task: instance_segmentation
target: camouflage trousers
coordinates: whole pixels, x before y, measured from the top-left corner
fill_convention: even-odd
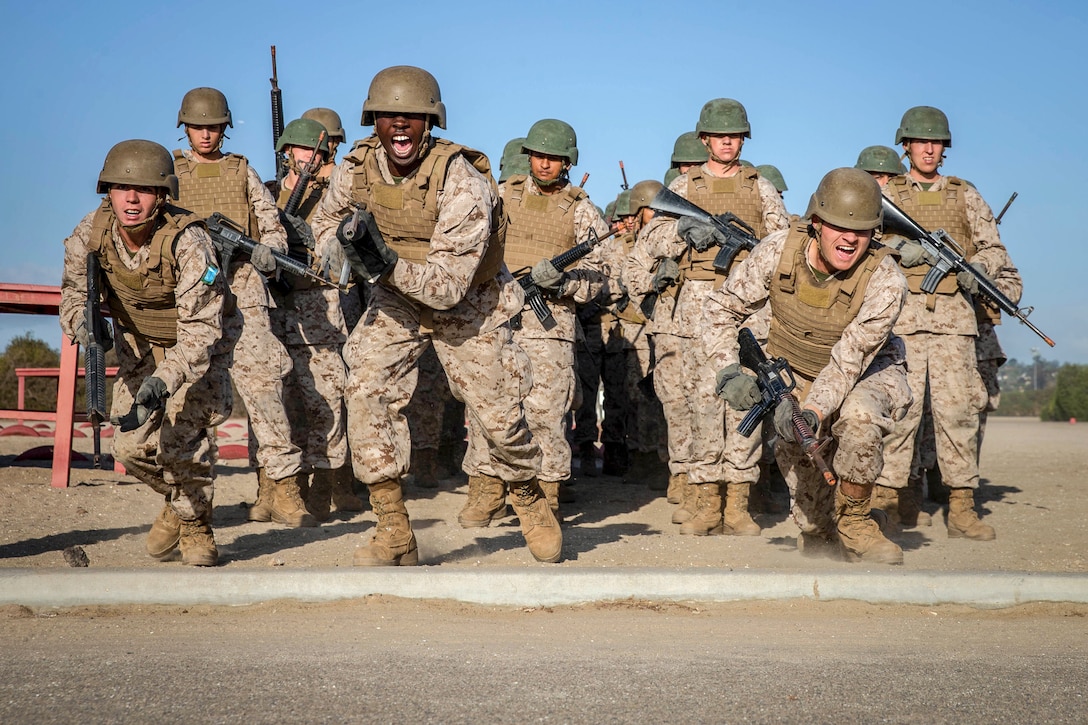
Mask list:
[[[1005,363],[1007,359],[998,339],[994,324],[987,322],[979,322],[978,335],[975,339],[976,356],[978,361],[978,370],[987,394],[986,404],[980,415],[980,421],[978,439],[978,447],[981,451],[988,414],[997,410],[1000,402],[999,368]]]
[[[540,464],[540,449],[530,433],[520,404],[532,385],[533,373],[527,356],[515,342],[507,325],[473,336],[437,323],[434,329],[420,328],[420,308],[393,293],[376,288],[360,323],[354,328],[343,350],[348,369],[346,392],[349,444],[354,472],[359,481],[368,485],[387,480],[399,480],[409,469],[411,446],[409,426],[403,411],[412,396],[418,381],[418,363],[427,346],[433,345],[455,397],[465,402],[467,417],[485,437],[488,461],[495,475],[508,482],[521,482],[536,477]]]
[[[287,348],[292,361],[292,370],[285,382],[285,404],[291,427],[293,443],[301,449],[302,464],[306,470],[341,468],[347,461],[347,443],[344,404],[344,388],[346,380],[346,371],[339,345],[302,345],[288,344]]]
[[[645,326],[625,322],[612,333],[622,335],[626,347],[623,396],[626,401],[626,442],[629,450],[657,453],[662,461],[668,460],[667,434],[661,403],[652,387],[645,378],[655,369],[653,336],[647,334]]]
[[[514,333],[514,340],[530,361],[532,385],[523,401],[525,419],[533,439],[540,447],[541,455],[539,478],[548,481],[567,481],[571,474],[571,448],[565,436],[564,418],[573,404],[575,383],[573,343],[564,340],[532,337]],[[483,456],[485,438],[478,429],[475,420],[469,417],[468,450],[465,457],[464,470],[470,475],[484,474],[510,481]]]
[[[284,381],[291,371],[292,362],[285,346],[273,332],[268,308],[261,306],[240,308],[241,315],[235,315],[224,326],[224,337],[237,337],[231,374],[235,387],[246,409],[250,428],[249,443],[251,464],[263,468],[272,479],[278,480],[297,473],[301,470],[301,450],[292,440],[292,432],[284,401]]]
[[[716,372],[711,366],[701,345],[696,344],[687,352],[687,374],[693,379],[693,409],[692,458],[688,473],[690,483],[755,483],[759,478],[759,467],[762,451],[762,430],[760,426],[747,438],[736,431],[746,413],[726,404],[715,392]]]
[[[832,468],[839,480],[861,485],[871,485],[877,480],[885,463],[885,440],[912,403],[912,395],[907,383],[907,374],[903,365],[878,359],[846,396],[839,410],[822,423],[820,434],[827,430],[829,423],[832,441],[822,453],[823,458]],[[797,442],[778,437],[775,447],[776,460],[790,492],[792,517],[803,532],[828,534],[836,529],[834,513],[835,488],[828,484]]]
[[[666,426],[670,474],[675,475],[689,472],[692,460],[693,450],[694,411],[691,403],[694,396],[694,380],[685,376],[685,358],[689,357],[693,339],[665,333],[654,333],[655,348],[654,388],[661,403]]]
[[[587,442],[595,443],[599,437],[603,441],[608,439],[600,435],[597,406],[598,394],[605,374],[605,346],[600,316],[598,316],[580,322],[584,339],[575,343],[575,361],[577,373],[576,385],[580,388],[581,404],[577,406],[574,416],[575,425],[572,441],[576,446]],[[605,382],[605,414],[603,422],[607,425],[607,407],[608,403],[607,382]]]
[[[932,413],[938,463],[945,484],[953,488],[978,488],[978,452],[979,414],[986,406],[987,394],[978,370],[974,340],[972,336],[914,333],[901,336],[906,346],[909,385],[914,394],[914,400],[903,420],[898,422],[885,442],[883,471],[877,481],[879,485],[894,488],[905,488],[913,466],[920,465],[915,459],[917,437],[925,404],[927,384]]]
[[[217,459],[218,449],[214,427],[226,421],[233,403],[229,372],[230,353],[212,356],[210,367],[202,377],[193,383],[186,383],[166,399],[164,408],[152,413],[146,423],[133,431],[123,432],[116,428],[112,443],[114,457],[123,464],[129,473],[165,497],[179,518],[190,521],[201,518],[211,510],[214,491],[214,465]],[[146,377],[154,374],[157,365],[150,354],[137,362],[119,349],[119,373],[114,383],[111,416],[124,415],[132,409],[136,393]]]
[[[447,435],[445,431],[447,423],[452,427],[462,427],[462,421],[454,417],[447,421],[446,414],[453,398],[448,381],[433,346],[428,346],[421,355],[418,365],[418,378],[416,387],[409,403],[405,408],[404,413],[408,421],[412,448],[423,450],[437,450]]]

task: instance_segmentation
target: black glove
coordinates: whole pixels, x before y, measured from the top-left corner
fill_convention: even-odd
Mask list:
[[[732,364],[717,372],[715,390],[716,394],[736,410],[748,410],[761,401],[761,395],[756,378],[741,371],[739,364]]]
[[[660,293],[667,289],[678,281],[680,274],[680,269],[676,261],[671,258],[661,258],[651,281],[651,286],[654,292]]]
[[[344,251],[346,259],[356,275],[368,282],[374,282],[392,270],[398,259],[396,252],[387,246],[372,215],[364,209],[358,209],[353,214],[345,218],[340,224],[337,231],[337,237]]]
[[[970,272],[965,270],[957,273],[956,278],[958,286],[969,294],[973,296],[978,294],[979,288],[978,278]],[[986,274],[986,269],[981,263],[970,263],[972,267],[982,274],[982,276],[988,278]]]
[[[281,224],[286,231],[288,242],[288,254],[294,258],[309,264],[307,253],[314,253],[316,244],[311,227],[302,217],[295,215],[290,215],[280,210],[279,216]]]
[[[144,380],[136,394],[133,408],[125,415],[111,418],[111,422],[119,427],[122,432],[128,432],[136,429],[145,424],[150,417],[152,412],[162,407],[164,401],[169,395],[165,382],[153,375]]]
[[[790,441],[797,441],[793,419],[793,401],[786,399],[779,402],[774,414],[774,423],[776,431],[781,438]],[[803,418],[815,435],[819,425],[818,415],[812,410],[805,409],[801,411]]]
[[[531,270],[530,275],[534,283],[542,289],[558,293],[562,286],[565,280],[565,274],[559,270],[547,259],[541,259]]]
[[[698,252],[704,252],[712,246],[725,244],[727,240],[723,234],[712,224],[690,217],[685,216],[680,218],[677,224],[677,234]]]
[[[259,271],[266,274],[270,274],[276,270],[276,261],[273,255],[273,250],[266,245],[257,243],[254,247],[250,255],[250,260],[254,267]]]

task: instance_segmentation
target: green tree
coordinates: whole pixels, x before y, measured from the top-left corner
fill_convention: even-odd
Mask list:
[[[17,408],[18,392],[18,380],[14,370],[22,368],[57,367],[59,363],[59,352],[37,338],[31,332],[27,334],[13,338],[0,358],[0,409],[13,409]],[[57,380],[49,378],[27,378],[25,390],[25,406],[27,410],[51,411],[56,409],[57,395]]]
[[[1053,398],[1044,409],[1041,416],[1043,420],[1062,421],[1072,418],[1088,419],[1088,365],[1067,364],[1062,366],[1058,372]]]

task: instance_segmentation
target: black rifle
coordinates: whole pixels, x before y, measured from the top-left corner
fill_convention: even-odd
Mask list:
[[[313,154],[310,159],[301,170],[295,186],[283,210],[288,215],[296,215],[304,194],[314,173],[320,164],[319,150],[326,137],[327,132],[323,130],[319,135]]]
[[[728,240],[719,244],[719,249],[713,261],[715,270],[726,275],[737,254],[742,250],[751,251],[760,240],[755,234],[755,230],[730,212],[715,216],[688,200],[671,191],[666,187],[659,191],[649,205],[651,209],[675,216],[688,216],[712,225]],[[659,293],[651,292],[644,297],[640,305],[640,310],[647,319],[652,319]]]
[[[278,85],[276,57],[276,46],[271,45],[272,76],[270,80],[271,86],[271,102],[272,124],[273,148],[275,149],[284,130],[285,126],[282,99],[282,93]],[[286,166],[280,152],[275,150],[275,169],[277,181],[281,180],[286,173]]]
[[[1018,196],[1018,192],[1013,192],[1013,193],[995,218],[996,224],[1001,224],[1003,217],[1013,202]]]
[[[625,191],[629,190],[629,186],[626,175],[624,165],[622,160],[619,160],[619,166],[621,171],[622,179],[621,189]]]
[[[101,425],[108,420],[108,412],[106,408],[106,379],[105,348],[102,343],[106,336],[105,329],[106,322],[101,313],[100,306],[100,265],[98,257],[95,253],[88,253],[87,258],[87,292],[85,312],[85,321],[88,343],[85,352],[85,365],[87,416],[92,426],[94,451],[93,460],[94,469],[101,468]]]
[[[1052,348],[1055,342],[1027,319],[1034,307],[1020,308],[997,287],[994,282],[968,262],[962,254],[962,249],[942,228],[932,232],[926,230],[884,196],[882,200],[885,233],[897,234],[917,242],[934,261],[920,288],[927,293],[933,293],[941,280],[948,273],[957,274],[964,271],[969,273],[977,280],[979,293],[1005,313],[1017,319],[1039,336]]]
[[[768,359],[749,328],[742,328],[738,336],[740,364],[755,372],[762,400],[749,410],[738,427],[738,432],[749,438],[765,415],[774,411],[782,400],[789,400],[791,405],[794,437],[809,459],[818,468],[828,485],[836,485],[837,478],[822,457],[822,450],[831,439],[817,440],[815,433],[804,418],[798,400],[792,393],[797,384],[788,362],[782,357]]]
[[[526,302],[532,309],[545,330],[550,330],[557,324],[551,311],[543,296],[542,291],[532,279],[531,268],[524,268],[515,274],[525,293]],[[556,256],[549,261],[560,272],[589,254],[592,250],[604,240],[616,234],[619,229],[614,229],[603,236],[599,236],[591,227],[587,240]],[[510,322],[515,329],[521,329],[521,316],[519,312]]]
[[[220,255],[221,266],[226,273],[229,268],[233,254],[238,251],[251,254],[257,243],[243,234],[239,225],[218,212],[214,212],[206,221],[207,229]],[[309,279],[324,285],[333,286],[332,282],[315,273],[305,264],[273,249],[272,254],[278,268],[296,277]]]

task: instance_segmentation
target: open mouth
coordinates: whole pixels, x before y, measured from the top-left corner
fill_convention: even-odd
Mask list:
[[[851,261],[857,251],[857,245],[839,244],[834,247],[834,250],[838,259],[842,261]]]
[[[391,140],[391,146],[394,154],[399,158],[406,158],[411,155],[414,146],[410,138],[406,135],[397,134],[393,136]]]

